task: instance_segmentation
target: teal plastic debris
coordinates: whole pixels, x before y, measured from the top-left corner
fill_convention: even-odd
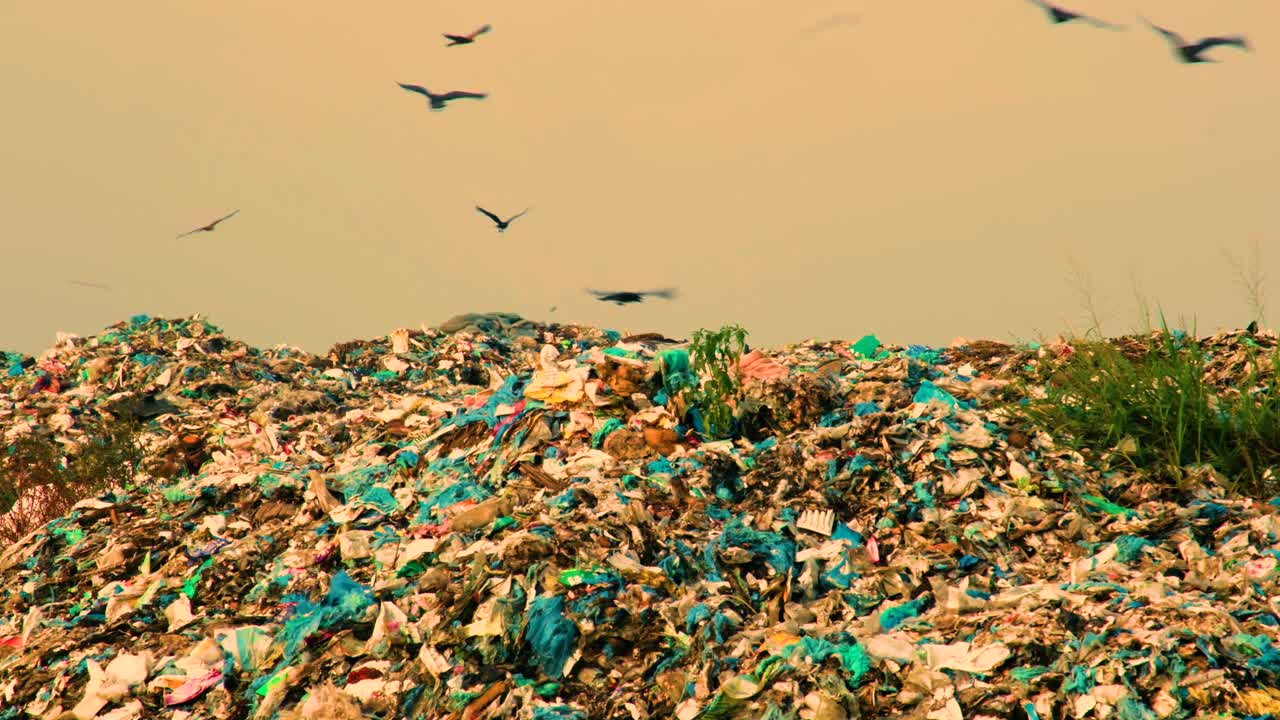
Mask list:
[[[324,599],[319,603],[312,602],[306,596],[295,594],[286,596],[282,601],[293,606],[291,613],[276,637],[277,642],[283,644],[285,661],[292,660],[308,637],[318,631],[351,624],[364,617],[366,609],[375,603],[370,589],[356,582],[344,571],[338,571],[331,579],[329,589]]]
[[[797,642],[787,646],[783,651],[784,657],[794,658],[797,654],[811,659],[818,664],[833,656],[838,657],[846,674],[846,683],[851,687],[856,686],[870,669],[871,660],[865,649],[859,644],[834,643],[822,638],[804,636]]]
[[[740,518],[734,516],[725,526],[721,536],[713,543],[707,545],[706,560],[709,568],[716,568],[714,550],[735,547],[745,548],[764,557],[767,564],[780,574],[784,574],[794,565],[796,549],[794,541],[776,533],[756,530],[743,524]],[[707,575],[713,579],[720,579],[719,573],[712,572]]]
[[[1132,563],[1140,559],[1145,549],[1152,546],[1152,543],[1144,538],[1131,535],[1122,535],[1114,540],[1117,550],[1117,559],[1125,563]]]
[[[876,357],[877,352],[881,346],[880,340],[873,334],[869,334],[864,336],[850,346],[850,350],[855,354],[861,357],[871,359]]]
[[[1117,717],[1121,720],[1158,720],[1158,716],[1152,709],[1133,697],[1132,695],[1127,695],[1120,700],[1116,708],[1117,712]]]
[[[1268,637],[1261,635],[1252,635],[1240,633],[1231,638],[1231,642],[1237,651],[1249,657],[1247,667],[1262,671],[1271,676],[1280,675],[1280,652]]]
[[[1132,518],[1137,517],[1138,513],[1128,508],[1123,507],[1098,496],[1085,494],[1081,496],[1085,504],[1113,515],[1122,515],[1128,518]]]
[[[591,446],[594,448],[600,448],[608,435],[613,432],[620,429],[624,426],[622,422],[616,418],[608,418],[602,425],[591,437]]]
[[[921,381],[919,388],[913,398],[913,402],[918,403],[927,403],[933,401],[937,401],[946,405],[953,411],[958,407],[958,403],[957,399],[928,380]]]
[[[573,652],[579,633],[577,626],[574,622],[563,615],[565,602],[562,595],[534,599],[529,611],[525,635],[526,641],[538,659],[538,666],[544,675],[555,680],[563,677],[565,664]]]
[[[911,618],[918,616],[924,604],[923,600],[917,599],[887,608],[880,613],[880,623],[882,632],[889,632]]]
[[[699,381],[697,376],[691,369],[690,359],[687,351],[679,349],[668,349],[663,351],[658,355],[664,390],[668,396],[673,396],[685,389],[696,387]]]

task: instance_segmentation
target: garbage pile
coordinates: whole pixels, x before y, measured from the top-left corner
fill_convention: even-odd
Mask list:
[[[1228,496],[1207,470],[1194,487],[1175,493],[1117,465],[1106,469],[1021,422],[1004,402],[1042,365],[1072,350],[1063,342],[1034,347],[975,341],[945,348],[885,346],[871,335],[854,342],[810,342],[742,357],[743,401],[759,408],[760,423],[723,440],[708,438],[682,391],[698,379],[679,341],[488,314],[337,346],[321,357],[285,346],[260,350],[230,339],[204,319],[133,318],[91,338],[66,335],[38,359],[9,354],[0,373],[0,428],[7,444],[26,434],[45,433],[73,452],[88,418],[129,416],[144,422],[148,458],[134,484],[90,498],[0,553],[0,719],[271,718],[773,719],[1150,718],[1280,716],[1280,506]],[[1226,332],[1204,341],[1227,371],[1243,337]]]

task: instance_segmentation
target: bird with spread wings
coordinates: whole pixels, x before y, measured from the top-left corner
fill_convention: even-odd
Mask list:
[[[423,86],[411,84],[397,83],[397,85],[407,91],[422,95],[427,98],[431,109],[435,111],[443,110],[448,102],[460,99],[485,99],[488,94],[466,91],[452,91],[440,94],[433,93]]]
[[[1044,0],[1027,0],[1044,10],[1054,24],[1059,24],[1074,21],[1078,21],[1106,29],[1122,29],[1122,26],[1115,24],[1078,12],[1054,5]]]
[[[236,215],[241,210],[237,209],[232,212],[203,226],[194,229],[178,235],[177,239],[200,232],[213,232],[219,224],[228,219]]]
[[[469,44],[474,43],[477,37],[490,31],[492,28],[490,24],[485,24],[480,27],[471,33],[464,35],[443,33],[443,36],[450,41],[445,47],[449,47]]]
[[[1172,45],[1176,58],[1185,63],[1218,62],[1201,56],[1208,49],[1219,46],[1232,46],[1248,51],[1249,47],[1246,37],[1240,35],[1204,37],[1193,43],[1189,42],[1184,36],[1171,30],[1156,25],[1143,16],[1139,16],[1141,20],[1166,39]]]
[[[476,210],[488,217],[496,226],[498,232],[502,232],[506,230],[513,221],[526,214],[532,208],[528,208],[504,220],[495,214],[477,205]]]
[[[647,295],[667,299],[673,299],[677,292],[673,289],[666,289],[646,291],[635,291],[607,292],[589,289],[587,291],[597,297],[602,302],[612,302],[620,306],[625,304],[642,302]]]

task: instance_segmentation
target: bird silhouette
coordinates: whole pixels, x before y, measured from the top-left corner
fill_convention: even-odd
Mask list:
[[[1107,22],[1097,18],[1057,6],[1043,0],[1027,0],[1044,10],[1054,24],[1059,24],[1077,20],[1098,27],[1108,29],[1121,29],[1122,26]]]
[[[503,232],[514,221],[528,212],[532,208],[527,208],[519,213],[504,220],[503,220],[493,213],[477,205],[476,210],[483,214],[493,221],[497,228],[498,232]]]
[[[1194,43],[1189,43],[1185,37],[1175,32],[1156,25],[1143,16],[1138,16],[1151,28],[1165,37],[1173,47],[1175,56],[1182,62],[1189,63],[1218,62],[1201,56],[1203,52],[1211,48],[1224,45],[1237,47],[1246,51],[1250,48],[1245,37],[1240,35],[1226,36],[1211,36],[1202,38]]]
[[[105,290],[110,290],[109,286],[105,284],[71,279],[66,282],[72,285],[83,287]]]
[[[823,19],[801,29],[796,32],[797,35],[810,35],[819,33],[839,27],[858,24],[860,18],[855,15],[840,13],[829,15]]]
[[[492,28],[490,24],[485,24],[480,27],[471,33],[466,35],[450,34],[446,33],[442,35],[451,42],[447,43],[447,47],[469,44],[475,42],[476,37],[489,32]]]
[[[181,238],[198,232],[210,232],[214,231],[217,225],[239,213],[239,209],[237,209],[232,212],[203,226],[178,235],[177,238]]]
[[[649,296],[660,297],[664,299],[673,299],[677,292],[673,289],[668,289],[634,292],[630,291],[612,292],[606,292],[588,289],[587,291],[597,297],[600,301],[613,302],[619,306],[630,303],[638,303],[643,301],[644,297]]]
[[[433,111],[443,110],[449,101],[460,99],[484,99],[488,94],[463,91],[452,91],[441,94],[434,94],[422,86],[410,84],[397,83],[402,89],[422,95],[426,97]]]

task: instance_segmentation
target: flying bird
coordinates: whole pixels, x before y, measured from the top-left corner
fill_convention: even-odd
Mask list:
[[[217,226],[224,221],[238,214],[239,209],[237,209],[232,212],[203,226],[178,235],[177,238],[181,238],[198,232],[213,232]]]
[[[468,35],[446,34],[442,35],[451,42],[447,43],[447,47],[469,44],[473,43],[478,36],[488,32],[492,29],[490,24],[485,24]]]
[[[587,291],[597,297],[600,301],[613,302],[619,306],[630,303],[638,303],[643,301],[644,297],[649,296],[660,297],[666,299],[673,299],[677,292],[673,289],[666,289],[637,292],[624,291],[620,292],[605,292],[588,289]]]
[[[503,220],[493,213],[477,205],[476,210],[483,214],[493,221],[497,228],[498,232],[502,232],[514,221],[528,212],[532,208],[527,208],[519,213],[504,220]]]
[[[1044,10],[1054,24],[1059,24],[1077,20],[1098,27],[1108,29],[1122,29],[1122,27],[1085,14],[1073,11],[1051,4],[1045,0],[1027,0]]]
[[[853,25],[857,24],[860,20],[859,16],[841,13],[830,15],[819,21],[797,31],[796,35],[806,35],[815,34],[842,26]]]
[[[68,284],[82,287],[99,289],[104,290],[109,290],[110,287],[101,283],[84,281],[71,279],[72,280],[67,280]]]
[[[1186,39],[1178,33],[1158,26],[1148,20],[1142,16],[1138,16],[1154,30],[1164,36],[1174,48],[1175,55],[1181,62],[1188,63],[1218,62],[1201,56],[1203,52],[1214,47],[1223,45],[1237,47],[1244,50],[1249,50],[1249,46],[1245,37],[1241,35],[1204,37],[1194,43],[1188,43]]]
[[[488,94],[464,91],[452,91],[441,94],[434,94],[422,86],[410,84],[397,83],[402,89],[422,95],[426,97],[433,111],[443,110],[449,101],[460,99],[485,99]]]

